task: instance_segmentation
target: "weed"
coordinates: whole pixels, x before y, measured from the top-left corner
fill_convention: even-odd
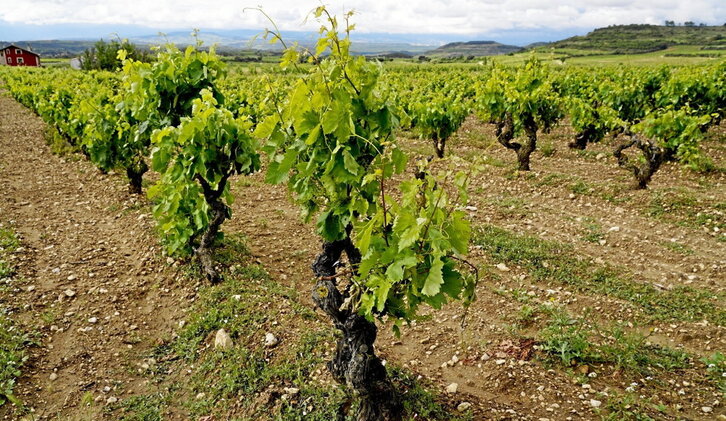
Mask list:
[[[685,256],[692,255],[696,252],[692,249],[677,242],[664,242],[663,245],[666,248],[674,252]]]
[[[121,404],[111,410],[121,408],[120,421],[163,421],[162,412],[164,407],[169,404],[169,399],[168,395],[162,394],[156,394],[152,395],[137,395],[123,400]]]
[[[573,193],[581,195],[587,195],[591,194],[594,190],[594,189],[590,187],[587,183],[581,180],[578,181],[570,185],[570,189]]]
[[[602,226],[593,220],[589,218],[583,219],[584,224],[584,230],[582,240],[593,243],[598,243],[604,239],[605,235],[602,230]]]
[[[722,393],[726,394],[726,357],[722,352],[717,352],[708,357],[704,358],[701,360],[706,366],[707,373],[710,379],[718,386]]]
[[[586,326],[581,319],[572,318],[569,314],[563,311],[558,311],[554,313],[552,318],[546,327],[539,332],[540,346],[543,351],[559,357],[562,363],[567,366],[573,365],[578,362],[590,362],[599,361],[594,349],[590,341],[590,335]]]
[[[631,394],[620,395],[616,394],[608,399],[601,413],[601,417],[603,421],[619,421],[623,420],[632,421],[653,421],[655,419],[646,414],[640,409],[635,396]]]
[[[9,401],[20,407],[22,403],[14,396],[13,392],[16,382],[16,378],[20,377],[23,364],[28,360],[24,350],[25,346],[31,342],[29,336],[21,331],[6,314],[0,311],[0,407]]]
[[[540,148],[540,151],[544,157],[549,157],[553,156],[556,152],[556,149],[552,143],[548,142],[541,144]]]

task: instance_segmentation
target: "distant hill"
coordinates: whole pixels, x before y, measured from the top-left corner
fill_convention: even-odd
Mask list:
[[[20,47],[26,48],[39,54],[43,57],[75,57],[87,49],[93,46],[95,41],[54,40],[53,40],[37,40],[33,41],[18,41],[14,42],[4,41],[0,41],[0,47],[11,43]]]
[[[280,52],[281,44],[271,44],[262,38],[252,39],[259,31],[241,31],[231,31],[209,32],[201,33],[200,37],[206,46],[217,44],[218,52],[235,53],[249,52],[251,50],[266,52]],[[353,40],[351,50],[354,54],[369,55],[383,55],[388,53],[410,55],[421,54],[436,46],[412,44],[391,39],[371,39],[361,38]],[[12,43],[25,48],[29,46],[43,57],[74,57],[79,55],[85,50],[93,46],[97,40],[42,40],[40,41],[16,41]],[[196,43],[188,31],[180,31],[166,34],[162,36],[154,35],[131,37],[130,41],[143,48],[170,42],[183,46]],[[285,38],[291,42],[296,41],[303,47],[314,49],[315,45],[315,39],[314,34],[299,32],[292,32]],[[0,41],[0,46],[10,44],[11,42]]]
[[[603,53],[616,54],[631,54],[644,53],[661,50],[678,45],[691,45],[701,47],[705,50],[726,48],[726,26],[664,26],[640,24],[612,26],[597,29],[583,36],[576,36],[548,44],[546,48],[586,50],[596,50]]]
[[[493,41],[470,41],[468,42],[455,42],[446,44],[436,49],[425,52],[424,55],[434,57],[450,58],[474,56],[477,57],[499,55],[517,52],[523,49],[517,46],[503,44]]]

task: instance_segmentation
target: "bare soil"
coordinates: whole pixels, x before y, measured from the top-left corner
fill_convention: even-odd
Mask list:
[[[85,159],[52,156],[43,140],[44,123],[4,94],[0,100],[0,222],[10,225],[21,237],[23,248],[16,253],[22,277],[11,294],[0,293],[0,298],[24,325],[38,329],[39,337],[18,389],[20,398],[31,406],[37,419],[100,419],[105,413],[85,413],[84,398],[103,403],[140,393],[148,388],[148,379],[137,372],[147,352],[162,340],[170,337],[194,299],[194,285],[179,284],[176,266],[162,256],[145,200],[128,196],[125,179],[115,174],[102,175]],[[722,294],[726,288],[726,242],[724,238],[726,179],[723,173],[700,175],[670,164],[659,169],[648,190],[633,190],[631,176],[618,168],[608,140],[579,153],[566,148],[572,133],[566,125],[541,138],[538,145],[553,146],[550,157],[535,151],[530,173],[516,173],[514,155],[494,142],[493,129],[471,118],[449,143],[447,152],[483,166],[472,185],[469,211],[474,226],[488,224],[572,245],[581,259],[623,268],[636,280],[666,290],[685,284]],[[511,329],[522,304],[499,290],[518,289],[527,291],[536,302],[561,304],[575,315],[593,314],[598,320],[628,320],[639,312],[629,304],[605,295],[586,295],[563,286],[536,282],[526,269],[512,266],[502,270],[482,250],[473,249],[470,258],[483,268],[476,301],[466,313],[466,323],[462,329],[463,308],[455,302],[441,311],[428,311],[398,339],[382,324],[378,350],[385,359],[434,380],[441,390],[456,382],[459,390],[450,399],[474,404],[476,419],[549,420],[600,419],[597,403],[629,393],[656,419],[726,420],[724,397],[707,379],[700,361],[680,371],[639,378],[609,366],[565,367],[544,358],[526,334]],[[280,283],[296,288],[311,307],[308,291],[314,285],[310,266],[320,246],[311,226],[302,222],[284,187],[266,185],[262,173],[233,181],[233,219],[223,224],[223,231],[245,233],[253,255]],[[641,327],[652,342],[684,350],[699,358],[726,350],[725,328],[705,321],[660,320]],[[718,127],[707,146],[717,165],[724,166],[723,127]],[[430,141],[403,136],[401,142],[419,155],[430,155]],[[668,405],[667,413],[653,412],[652,405]],[[7,408],[0,408],[0,418],[13,419]]]

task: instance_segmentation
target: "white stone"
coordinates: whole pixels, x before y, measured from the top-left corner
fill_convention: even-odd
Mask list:
[[[216,334],[215,339],[214,345],[215,349],[228,349],[233,346],[233,342],[231,338],[227,332],[223,329],[219,329]]]
[[[705,406],[700,409],[705,413],[710,413],[712,412],[712,408],[707,406]]]
[[[458,389],[458,384],[456,383],[452,383],[446,387],[446,392],[452,394],[453,394],[457,393]]]
[[[299,393],[299,389],[297,388],[287,388],[287,387],[283,389],[284,393],[288,394],[289,395],[296,395]]]
[[[64,294],[68,297],[72,297],[76,295],[75,291],[74,291],[70,289],[66,289],[64,292]]]
[[[496,265],[496,268],[501,271],[506,272],[511,270],[503,263],[500,263]]]
[[[598,400],[592,399],[590,401],[590,405],[595,408],[599,408],[601,406],[602,402]]]
[[[468,402],[462,402],[457,406],[457,410],[461,412],[463,412],[471,408],[472,404]]]
[[[272,347],[276,346],[279,342],[279,339],[273,334],[268,332],[265,336],[265,340],[264,343],[266,347]]]
[[[52,381],[56,380],[58,377],[57,373],[54,372],[50,374],[49,379]]]

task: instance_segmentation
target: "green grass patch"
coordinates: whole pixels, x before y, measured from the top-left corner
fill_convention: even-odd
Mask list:
[[[338,418],[341,407],[351,399],[344,387],[334,384],[326,373],[326,365],[337,339],[336,332],[325,323],[320,323],[314,311],[301,303],[297,291],[279,284],[260,266],[247,263],[249,252],[243,237],[227,236],[216,254],[225,267],[225,280],[219,285],[203,287],[199,290],[195,306],[188,314],[184,327],[179,330],[176,339],[157,348],[151,356],[157,361],[167,361],[150,368],[156,379],[168,372],[183,372],[182,378],[175,380],[167,395],[136,396],[133,401],[126,400],[115,410],[127,420],[158,420],[168,407],[184,408],[192,418],[211,415],[217,419],[326,421]],[[451,409],[443,404],[441,397],[413,375],[396,368],[390,368],[390,376],[402,393],[407,420],[421,419],[434,420],[469,420],[468,416],[451,416]],[[214,349],[214,336],[222,328],[233,339],[233,346],[227,349]],[[266,332],[272,333],[281,340],[276,347],[270,348],[263,346]],[[190,268],[187,276],[197,276],[196,269]]]
[[[570,185],[570,189],[573,193],[581,195],[590,195],[594,190],[585,182],[581,180],[578,181]]]
[[[19,246],[19,240],[12,230],[5,228],[0,228],[0,278],[5,278],[13,276],[15,272],[15,268],[7,259],[7,255],[15,251]]]
[[[705,364],[708,377],[715,383],[723,394],[726,394],[726,356],[720,352],[716,352],[710,356],[702,359],[701,361]]]
[[[154,394],[152,395],[141,395],[133,396],[127,399],[123,400],[121,404],[112,409],[120,409],[119,414],[119,421],[164,421],[162,410],[169,402],[169,395],[161,394]]]
[[[21,369],[27,358],[24,348],[31,342],[29,337],[18,328],[6,314],[0,312],[0,406],[10,402],[18,406],[22,405],[19,399],[14,396],[13,391],[16,384],[16,379],[21,376]]]
[[[28,335],[23,332],[19,328],[6,313],[6,308],[0,308],[0,406],[10,402],[18,406],[23,405],[13,394],[16,380],[21,374],[21,369],[27,358],[24,349],[31,341]],[[13,276],[15,272],[15,268],[7,259],[8,254],[16,250],[20,244],[18,238],[12,230],[7,228],[0,228],[0,278],[7,278]]]
[[[671,320],[694,321],[705,319],[722,326],[726,324],[726,311],[716,303],[723,303],[726,298],[725,294],[702,289],[684,286],[677,286],[670,290],[661,291],[652,285],[631,280],[627,274],[609,266],[597,265],[583,259],[578,259],[573,247],[559,242],[543,240],[536,236],[520,235],[501,228],[489,225],[477,227],[473,237],[474,244],[478,245],[496,261],[519,265],[528,270],[536,281],[565,285],[579,292],[601,294],[620,299],[635,305],[645,314],[657,320]]]
[[[547,320],[545,324],[537,333],[536,338],[542,351],[565,366],[602,364],[611,365],[621,370],[637,375],[644,375],[685,368],[689,366],[691,360],[688,354],[681,351],[649,343],[649,337],[633,329],[629,329],[619,323],[607,325],[601,325],[593,321],[593,317],[588,314],[578,317],[574,317],[562,308],[544,305],[533,308],[529,308],[528,312],[544,315]]]
[[[582,218],[583,228],[582,240],[593,243],[598,243],[605,238],[605,234],[601,225],[597,223],[594,219],[590,218]]]
[[[676,242],[663,242],[663,247],[669,250],[682,255],[685,256],[696,254],[694,250],[686,246]]]
[[[666,408],[662,408],[655,405],[651,405],[654,410],[658,412],[660,416],[653,418],[647,413],[642,404],[643,399],[639,398],[632,393],[626,394],[615,394],[608,398],[604,406],[599,412],[603,421],[653,421],[661,417]]]
[[[722,213],[726,207],[726,203],[721,202],[713,204],[713,209],[708,209],[693,196],[689,193],[676,191],[667,191],[665,192],[656,192],[651,199],[645,211],[646,215],[651,217],[676,223],[681,226],[698,228],[705,227],[712,231],[715,227],[722,231],[726,230],[726,220]]]

